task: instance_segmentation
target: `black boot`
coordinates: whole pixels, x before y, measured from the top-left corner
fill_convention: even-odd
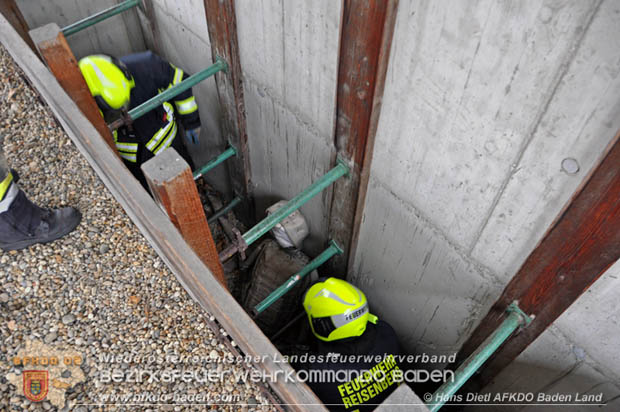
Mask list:
[[[6,212],[0,214],[0,248],[6,251],[23,249],[36,243],[46,243],[57,239],[72,231],[80,223],[81,215],[78,210],[70,207],[52,210],[40,208],[32,203],[20,189],[17,195]]]

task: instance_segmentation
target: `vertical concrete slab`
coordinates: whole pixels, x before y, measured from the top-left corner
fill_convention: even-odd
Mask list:
[[[581,28],[577,34],[580,38],[573,52],[574,56],[566,65],[565,72],[537,125],[531,140],[519,161],[514,164],[508,182],[473,249],[472,256],[507,278],[516,272],[599,158],[604,149],[620,128],[620,3],[605,0],[587,25]],[[562,161],[567,158],[573,158],[578,162],[580,170],[575,174],[568,173],[562,169]]]
[[[400,3],[390,65],[386,82],[381,120],[379,124],[372,173],[389,184],[401,198],[411,203],[448,235],[451,240],[464,247],[470,247],[511,170],[511,166],[527,144],[566,61],[570,60],[576,35],[575,28],[587,24],[595,2],[575,0],[570,2],[541,2],[534,4],[489,1],[455,2],[412,1]]]
[[[102,53],[120,56],[144,50],[145,44],[136,10],[129,10],[100,23],[92,27],[68,37],[68,42],[75,55],[78,59],[86,55],[96,53]],[[66,0],[44,1],[16,0],[31,30],[49,23],[57,23],[61,28],[117,4],[116,0]]]
[[[195,0],[184,2],[172,2],[161,0],[152,0],[158,30],[162,57],[190,73],[195,73],[206,68],[212,64],[209,36],[203,1]],[[191,88],[198,102],[202,126],[199,146],[188,145],[189,151],[197,167],[207,163],[210,159],[218,155],[225,149],[227,144],[221,136],[220,122],[221,116],[219,101],[214,78],[210,78]],[[225,194],[230,194],[227,169],[223,166],[210,171],[205,177],[209,183]]]
[[[368,190],[366,208],[359,242],[365,248],[359,248],[354,270],[355,276],[349,279],[363,290],[369,299],[371,310],[393,325],[405,349],[412,353],[442,354],[451,355],[457,351],[481,315],[485,302],[501,290],[500,286],[487,270],[468,261],[459,249],[448,241],[431,223],[427,221],[410,205],[398,197],[381,181],[371,178]]]
[[[488,308],[562,208],[620,126],[620,88],[619,6],[614,1],[544,1],[526,7],[525,3],[400,1],[369,186],[352,280],[368,293],[372,308],[394,325],[407,350],[439,353],[457,349]],[[602,288],[593,289],[590,303],[583,297],[556,323],[561,345],[575,344],[592,354],[588,361],[602,379],[617,379],[615,374],[599,365],[609,364],[616,369],[617,355],[601,341],[617,342],[620,336],[610,313],[615,313],[614,275],[606,275]],[[527,350],[533,364],[556,373],[562,364],[539,344]],[[577,175],[567,175],[560,167],[566,157],[576,158],[581,168]],[[541,387],[556,378],[541,372]],[[590,310],[601,301],[600,309]]]
[[[249,148],[258,218],[270,204],[283,198],[291,198],[329,170],[335,152],[333,143],[336,85],[341,9],[341,3],[330,1],[241,0],[236,3],[240,56],[244,78]],[[331,190],[327,190],[300,209],[309,222],[311,234],[305,244],[307,252],[314,254],[323,249],[326,239]]]

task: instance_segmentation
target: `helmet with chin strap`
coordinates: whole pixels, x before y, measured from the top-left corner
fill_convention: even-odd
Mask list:
[[[303,305],[308,317],[313,334],[319,339],[325,341],[331,341],[360,336],[365,332],[368,320],[374,324],[377,320],[376,316],[369,313],[368,303],[365,294],[356,287],[343,280],[331,277],[310,287],[304,297]]]
[[[134,80],[125,64],[119,60],[111,56],[103,55],[91,55],[81,59],[78,64],[90,91],[94,97],[99,107],[104,113],[125,108],[129,105],[131,89],[136,86]]]

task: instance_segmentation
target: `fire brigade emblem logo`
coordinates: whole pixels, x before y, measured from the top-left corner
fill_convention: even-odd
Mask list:
[[[23,390],[25,397],[33,402],[39,402],[45,399],[48,393],[48,370],[29,370],[27,371],[23,371]]]

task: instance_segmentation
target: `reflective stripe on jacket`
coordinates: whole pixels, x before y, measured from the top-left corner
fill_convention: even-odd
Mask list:
[[[131,130],[126,127],[119,128],[115,136],[116,147],[119,153],[133,173],[138,177],[141,173],[139,169],[140,165],[169,147],[173,147],[192,165],[191,160],[185,149],[182,139],[176,139],[180,126],[188,130],[193,129],[200,126],[200,120],[195,100],[190,89],[178,95],[134,121]],[[135,87],[131,90],[130,109],[134,108],[170,87],[179,83],[189,76],[182,70],[167,62],[152,52],[148,51],[123,57],[119,60],[125,63],[135,82]]]

